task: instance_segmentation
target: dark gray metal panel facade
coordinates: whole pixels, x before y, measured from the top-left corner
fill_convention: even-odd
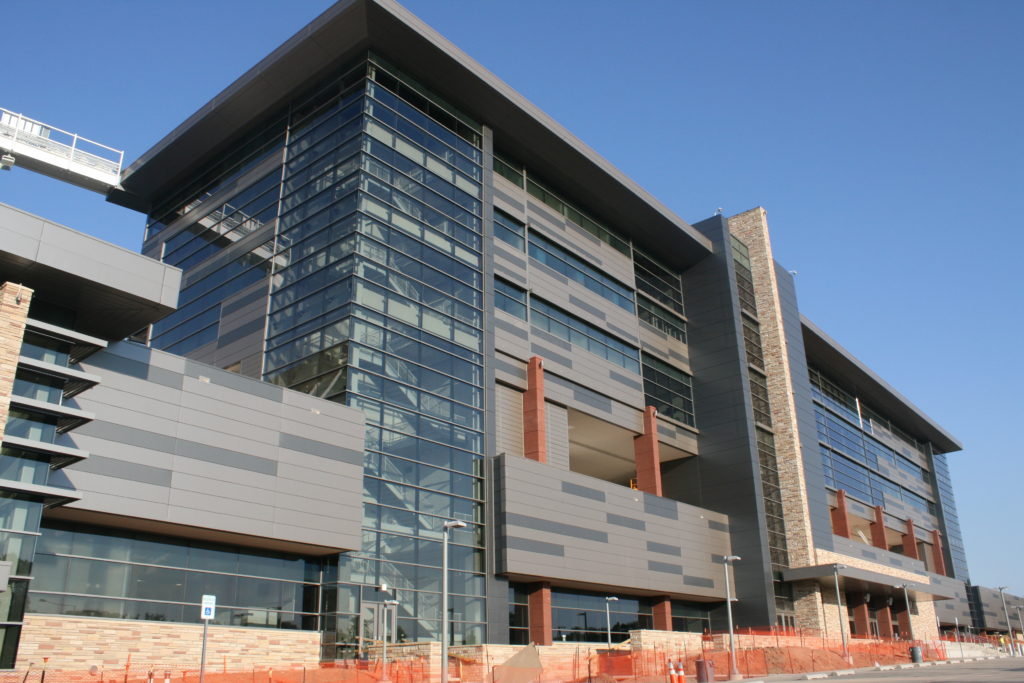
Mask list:
[[[190,535],[189,527],[250,536],[255,547],[272,540],[323,548],[323,552],[359,548],[363,454],[363,417],[358,411],[124,341],[91,356],[82,367],[102,377],[102,383],[77,399],[82,407],[97,413],[98,419],[68,435],[74,446],[91,451],[91,459],[64,471],[68,483],[84,496],[64,516],[79,510],[180,526],[182,535]]]
[[[825,485],[822,461],[819,451],[816,422],[801,323],[794,278],[783,266],[774,263],[783,329],[788,353],[788,358],[804,473],[813,544],[818,549],[833,550],[833,538],[828,497]]]
[[[973,622],[968,593],[968,588],[964,582],[954,578],[930,574],[932,582],[942,588],[946,593],[954,595],[954,599],[934,601],[934,606],[937,618],[942,625],[954,625],[958,621],[961,626],[973,626]]]
[[[502,533],[497,550],[499,572],[518,578],[551,580],[555,585],[621,588],[634,591],[711,600],[725,597],[721,558],[730,552],[727,516],[704,509],[648,494],[524,458],[505,455],[498,459],[499,474],[496,501]]]
[[[980,629],[1007,631],[1008,626],[1002,600],[997,589],[981,586],[969,586],[973,603],[975,626]],[[1006,593],[1005,597],[1006,605],[1014,629],[1018,631],[1021,627],[1017,622],[1016,607],[1020,606],[1024,614],[1024,598]]]
[[[664,484],[667,495],[674,495],[677,487],[685,500],[727,515],[730,520],[732,552],[744,558],[735,564],[736,593],[738,597],[734,612],[740,624],[773,624],[775,620],[774,595],[763,512],[762,493],[740,319],[727,225],[724,217],[717,216],[694,225],[714,244],[714,253],[684,273],[683,282],[688,320],[690,361],[694,374],[693,387],[699,433],[699,457],[688,459],[666,470]]]

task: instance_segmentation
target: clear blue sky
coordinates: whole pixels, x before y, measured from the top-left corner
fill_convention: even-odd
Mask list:
[[[547,0],[407,0],[407,7],[617,165],[686,220],[701,221],[721,206],[728,215],[761,205],[768,209],[777,260],[797,272],[801,310],[966,444],[951,462],[973,581],[1024,595],[1024,516],[1024,455],[1015,425],[1022,420],[1022,293],[1019,264],[1024,247],[1019,206],[1024,188],[1022,118],[1024,1],[791,1]],[[4,59],[0,105],[121,149],[131,161],[330,4],[325,0],[178,0],[174,2],[39,0],[3,3]],[[105,203],[101,197],[18,169],[0,176],[0,200],[133,249],[141,243],[142,216]]]

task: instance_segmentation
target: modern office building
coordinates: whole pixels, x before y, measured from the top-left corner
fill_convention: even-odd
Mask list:
[[[90,241],[83,249],[98,265],[46,256],[73,232],[5,208],[0,229],[39,235],[29,250],[0,247],[7,339],[10,409],[3,454],[49,464],[49,480],[10,486],[12,500],[34,500],[36,533],[34,572],[12,565],[10,585],[29,597],[26,620],[12,607],[5,656],[9,665],[23,623],[23,651],[88,618],[104,618],[107,640],[144,624],[160,634],[198,620],[199,595],[218,594],[219,622],[256,642],[269,627],[291,631],[286,646],[297,659],[349,657],[381,634],[381,611],[392,610],[397,640],[436,640],[447,609],[453,644],[604,641],[606,608],[617,641],[636,629],[695,631],[722,627],[728,575],[739,625],[803,627],[827,634],[933,636],[938,624],[969,623],[966,562],[945,457],[961,444],[799,312],[793,277],[773,259],[764,210],[686,223],[502,82],[398,5],[386,0],[342,0],[277,49],[128,167],[108,199],[147,214],[141,257]],[[37,340],[16,330],[20,315],[30,333],[62,340],[60,362],[38,368]],[[442,527],[452,519],[466,524],[450,532],[450,604],[441,605]],[[153,324],[136,342],[115,342]],[[23,285],[37,292],[28,313]],[[48,304],[66,316],[55,324]]]

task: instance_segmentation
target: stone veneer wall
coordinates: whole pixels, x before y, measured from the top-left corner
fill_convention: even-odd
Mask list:
[[[750,257],[776,451],[776,461],[780,485],[790,567],[812,566],[818,563],[813,542],[811,523],[792,381],[775,270],[765,209],[759,207],[729,218],[729,230],[747,246]],[[802,629],[838,634],[838,614],[828,623],[828,613],[824,610],[822,591],[816,581],[793,585],[793,597],[797,626]]]
[[[9,410],[9,399],[11,395],[21,349],[29,306],[33,294],[33,290],[11,282],[0,283],[0,438],[3,434]]]
[[[796,413],[788,354],[782,323],[782,314],[765,210],[759,207],[729,218],[729,230],[747,246],[750,259],[769,397],[786,532],[788,554],[791,568],[814,565],[815,559]]]
[[[132,669],[149,668],[174,671],[197,670],[199,666],[203,629],[202,625],[96,618],[37,615],[26,615],[16,667],[25,669],[31,661],[40,667],[43,657],[49,657],[48,670],[83,671],[94,665],[106,669],[125,666],[131,657]],[[311,631],[232,627],[211,625],[208,632],[207,665],[211,671],[263,668],[286,668],[292,666],[316,666],[319,662],[320,633]]]

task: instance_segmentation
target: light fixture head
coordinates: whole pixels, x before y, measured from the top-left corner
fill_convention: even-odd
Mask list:
[[[459,520],[450,520],[443,523],[443,529],[447,530],[459,528],[465,528],[467,525],[465,521]]]
[[[739,556],[734,555],[724,556],[723,561],[726,563],[734,562],[736,561],[740,561],[742,558]]]
[[[400,601],[392,599],[391,599],[389,600],[385,600],[384,603],[386,605],[398,605]]]
[[[0,169],[5,170],[11,170],[16,160],[14,156],[10,154],[3,154],[0,158]]]
[[[614,602],[619,600],[619,598],[615,596],[608,596],[605,598],[606,602]]]

